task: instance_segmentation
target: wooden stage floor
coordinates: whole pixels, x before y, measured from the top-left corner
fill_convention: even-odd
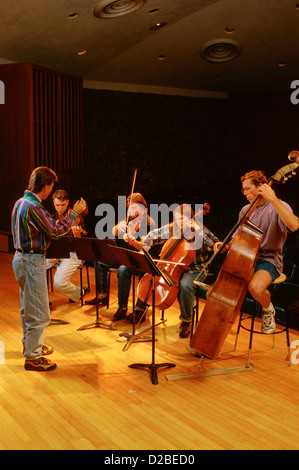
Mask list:
[[[116,322],[117,331],[100,328],[77,331],[79,327],[95,320],[95,307],[71,303],[58,292],[50,293],[53,317],[69,321],[68,325],[50,325],[46,330],[46,344],[54,347],[55,351],[51,357],[59,366],[54,372],[45,373],[24,371],[24,360],[22,355],[18,289],[11,266],[12,255],[0,252],[0,275],[2,290],[0,302],[0,345],[4,351],[0,365],[0,450],[28,449],[59,450],[91,449],[104,450],[169,450],[242,450],[299,449],[299,410],[298,403],[299,365],[289,367],[286,358],[287,352],[285,334],[276,335],[276,348],[272,349],[272,337],[255,334],[252,357],[253,370],[248,372],[178,380],[167,380],[169,376],[199,372],[198,361],[186,351],[188,340],[178,337],[179,311],[177,302],[165,312],[166,324],[156,327],[156,363],[174,363],[176,368],[158,370],[158,385],[152,385],[149,371],[129,368],[132,363],[152,363],[151,342],[134,343],[127,351],[123,351],[124,343],[119,342],[119,333],[133,331],[131,326],[127,321]],[[232,352],[235,338],[235,328],[226,340],[220,360],[205,363],[204,370],[236,367],[246,365],[247,359],[248,333],[242,329],[236,352]],[[110,321],[117,307],[116,275],[112,275],[111,309],[100,310],[102,321]],[[86,298],[94,297],[94,275],[90,268],[92,291]],[[299,339],[296,332],[291,331],[291,341]],[[79,274],[75,273],[74,280],[79,283]]]

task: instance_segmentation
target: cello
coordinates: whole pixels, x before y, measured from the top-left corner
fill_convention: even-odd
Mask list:
[[[140,281],[137,288],[137,292],[139,299],[148,304],[150,304],[152,296],[152,286],[155,285],[155,306],[157,309],[164,310],[170,307],[176,299],[179,287],[179,281],[182,274],[194,260],[196,252],[188,240],[184,236],[184,228],[176,239],[174,236],[164,243],[157,266],[164,276],[155,276],[154,283],[152,274],[145,274]],[[191,209],[188,205],[184,204],[178,207],[182,214],[184,205]],[[196,213],[191,219],[195,218]],[[169,281],[167,283],[164,277]]]
[[[223,344],[237,317],[240,313],[242,305],[246,296],[248,284],[254,272],[254,268],[263,233],[260,229],[249,221],[250,216],[262,199],[259,195],[252,203],[246,212],[225,238],[220,249],[227,244],[237,229],[238,233],[232,242],[228,253],[212,288],[198,324],[190,342],[190,349],[211,359],[216,359],[219,355]],[[281,168],[266,182],[271,186],[273,182],[285,182],[295,173],[295,169],[299,167],[299,151],[291,151],[288,157],[292,163]],[[201,272],[193,282],[197,285],[202,285],[202,276],[207,274],[207,266],[212,262],[219,252],[214,254],[206,264]]]

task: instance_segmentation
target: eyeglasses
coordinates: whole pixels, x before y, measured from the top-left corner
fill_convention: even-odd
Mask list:
[[[249,187],[245,187],[241,189],[241,191],[244,195],[247,191],[248,192],[255,188],[255,186],[251,186]]]

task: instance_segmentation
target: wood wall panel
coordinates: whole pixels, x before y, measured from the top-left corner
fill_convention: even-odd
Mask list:
[[[72,172],[77,173],[82,167],[82,79],[38,66],[30,63],[23,64],[6,64],[0,66],[0,78],[5,84],[6,103],[0,107],[0,153],[3,164],[0,179],[4,203],[1,208],[0,229],[8,230],[11,209],[14,202],[23,192],[27,185],[29,176],[34,168],[38,166],[50,166],[60,177],[66,169],[70,178]]]

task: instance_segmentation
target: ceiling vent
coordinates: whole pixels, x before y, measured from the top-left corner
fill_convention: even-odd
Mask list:
[[[203,46],[200,53],[202,58],[210,62],[226,62],[234,59],[238,57],[241,53],[241,49],[235,41],[226,39],[221,40],[214,40],[207,43]]]
[[[108,19],[117,17],[129,14],[144,6],[147,0],[118,0],[114,1],[108,0],[101,0],[95,7],[93,13],[95,17],[100,18]]]

